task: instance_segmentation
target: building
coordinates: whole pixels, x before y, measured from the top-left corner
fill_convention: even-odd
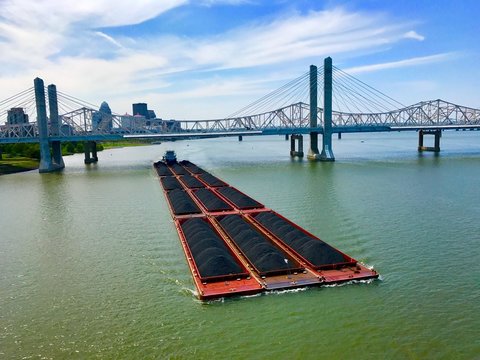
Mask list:
[[[145,129],[147,121],[145,117],[141,115],[132,115],[126,114],[120,117],[121,125],[122,130],[128,133],[131,132],[143,132]]]
[[[10,125],[16,125],[27,124],[29,123],[29,119],[28,114],[25,114],[23,108],[11,108],[7,113],[7,124]]]
[[[148,107],[147,103],[134,103],[136,104],[132,104],[132,111],[134,116],[136,115],[140,115],[145,117],[145,119],[149,120],[157,118],[156,114],[154,110],[148,109]]]
[[[181,123],[178,121],[172,119],[170,120],[163,120],[162,123],[162,127],[163,127],[162,131],[165,132],[181,132]]]
[[[112,112],[107,102],[103,101],[98,111],[92,114],[92,131],[100,130],[101,131],[111,131],[113,126]]]
[[[148,109],[148,107],[146,103],[134,103],[136,104],[132,104],[132,107],[133,115],[140,115],[146,118],[146,119],[150,119],[150,115]]]
[[[148,111],[149,119],[156,119],[156,114],[154,110],[150,110],[150,108]]]

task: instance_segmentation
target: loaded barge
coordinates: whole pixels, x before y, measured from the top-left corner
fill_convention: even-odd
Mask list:
[[[375,270],[367,268],[354,259],[329,245],[296,224],[237,189],[192,163],[188,161],[177,162],[174,152],[168,152],[163,160],[153,164],[159,178],[173,219],[200,299],[205,300],[235,295],[255,294],[270,290],[295,288],[377,278],[378,274]]]

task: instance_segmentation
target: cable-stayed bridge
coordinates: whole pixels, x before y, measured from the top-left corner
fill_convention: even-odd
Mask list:
[[[430,150],[439,151],[441,131],[451,129],[480,129],[480,110],[440,100],[423,101],[413,105],[406,106],[332,65],[331,58],[326,58],[323,67],[311,66],[309,71],[225,118],[209,120],[148,120],[141,116],[121,115],[100,109],[96,106],[56,90],[55,84],[44,88],[43,79],[35,79],[35,86],[0,102],[0,143],[39,142],[46,171],[63,166],[59,145],[63,141],[86,141],[86,162],[96,161],[95,141],[120,140],[142,138],[175,139],[209,137],[282,134],[291,135],[291,156],[303,156],[303,134],[310,134],[309,159],[334,161],[331,139],[333,133],[395,131],[419,131],[419,150]],[[435,146],[431,148],[422,146],[425,133],[435,135]],[[318,150],[318,134],[322,136],[322,152]],[[54,159],[48,160],[51,147]]]

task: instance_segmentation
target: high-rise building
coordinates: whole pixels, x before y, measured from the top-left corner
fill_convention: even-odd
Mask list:
[[[139,115],[143,116],[147,119],[151,118],[149,116],[149,114],[148,107],[146,103],[136,103],[132,105],[133,115]]]
[[[11,125],[28,124],[29,121],[28,114],[25,114],[23,108],[11,108],[7,113],[7,124]]]
[[[92,118],[92,130],[96,130],[111,131],[112,129],[112,112],[107,102],[103,101],[98,111],[93,113]]]
[[[154,110],[150,110],[149,108],[148,112],[149,116],[149,119],[156,119],[156,114]]]

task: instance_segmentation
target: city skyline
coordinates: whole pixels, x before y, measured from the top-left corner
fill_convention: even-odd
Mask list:
[[[475,38],[477,24],[472,16],[480,7],[473,1],[456,2],[448,1],[397,4],[378,1],[365,1],[360,4],[347,1],[329,1],[323,4],[312,1],[288,1],[208,0],[192,2],[182,0],[118,2],[114,8],[105,1],[85,1],[80,4],[55,1],[40,4],[32,0],[0,2],[0,49],[4,55],[0,60],[0,100],[30,87],[34,77],[43,77],[47,83],[55,83],[60,90],[97,105],[106,100],[115,113],[128,113],[132,103],[145,102],[163,118],[192,119],[225,117],[308,70],[310,64],[322,65],[324,56],[332,56],[335,65],[407,105],[423,100],[438,98],[473,107],[480,107],[476,86],[480,78],[477,68],[479,53]]]

